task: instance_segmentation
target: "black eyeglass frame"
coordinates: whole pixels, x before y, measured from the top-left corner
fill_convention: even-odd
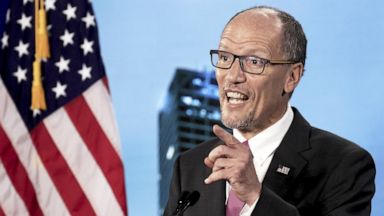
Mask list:
[[[274,65],[293,64],[298,63],[301,61],[283,60],[272,60],[259,57],[255,55],[250,55],[242,56],[236,55],[232,53],[226,51],[216,50],[210,50],[211,62],[212,66],[216,67],[214,68],[225,69],[230,69],[237,58],[239,59],[240,66],[243,72],[259,75],[263,73],[265,69],[265,65],[270,64],[270,65]],[[248,57],[252,57],[260,59],[263,63],[263,68],[261,72],[259,73],[250,72],[245,70],[243,64],[243,59],[245,59]],[[231,63],[228,67],[219,67],[213,63],[213,54],[219,54],[219,52],[226,53],[231,55],[234,57]]]

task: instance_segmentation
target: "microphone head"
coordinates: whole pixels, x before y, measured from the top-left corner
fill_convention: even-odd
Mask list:
[[[180,212],[182,212],[182,210],[187,204],[188,203],[187,200],[188,195],[190,195],[190,192],[188,191],[182,191],[181,195],[180,195],[178,200],[177,202],[177,206],[173,213],[173,215],[180,215]]]
[[[198,201],[200,197],[200,193],[198,191],[194,191],[190,193],[186,199],[186,201],[188,204],[186,205],[191,206],[192,206]]]
[[[188,191],[182,191],[182,192],[178,200],[178,205],[179,205],[185,202],[188,196],[189,194],[190,196],[190,192]]]

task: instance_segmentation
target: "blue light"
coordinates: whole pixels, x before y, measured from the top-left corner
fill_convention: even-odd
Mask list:
[[[205,109],[201,109],[200,112],[200,117],[203,118],[206,116],[207,112]]]
[[[193,110],[189,109],[188,109],[185,111],[187,113],[185,114],[189,116],[193,115]]]
[[[169,147],[167,151],[166,156],[167,160],[171,160],[173,157],[175,152],[175,148],[174,145],[173,145],[169,146]]]
[[[196,86],[202,86],[203,83],[201,79],[199,78],[195,78],[192,80],[192,84]]]
[[[193,100],[191,96],[181,96],[181,99],[183,103],[189,106],[192,104]]]
[[[197,107],[201,106],[201,103],[199,99],[193,99],[192,104],[192,105]]]

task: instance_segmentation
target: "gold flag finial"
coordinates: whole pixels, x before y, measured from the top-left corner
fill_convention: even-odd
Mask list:
[[[46,59],[50,57],[49,43],[48,36],[46,21],[46,12],[44,6],[44,0],[35,0],[35,60],[33,64],[33,71],[32,94],[32,98],[31,109],[39,109],[46,110],[46,104],[44,91],[42,83],[41,72],[41,61],[44,57]]]

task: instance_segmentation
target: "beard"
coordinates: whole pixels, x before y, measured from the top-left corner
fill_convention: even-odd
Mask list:
[[[224,125],[229,128],[233,129],[237,129],[241,131],[250,131],[254,128],[257,123],[257,121],[253,119],[256,111],[254,109],[247,113],[243,116],[240,118],[235,118],[227,111],[221,107],[221,120]]]

